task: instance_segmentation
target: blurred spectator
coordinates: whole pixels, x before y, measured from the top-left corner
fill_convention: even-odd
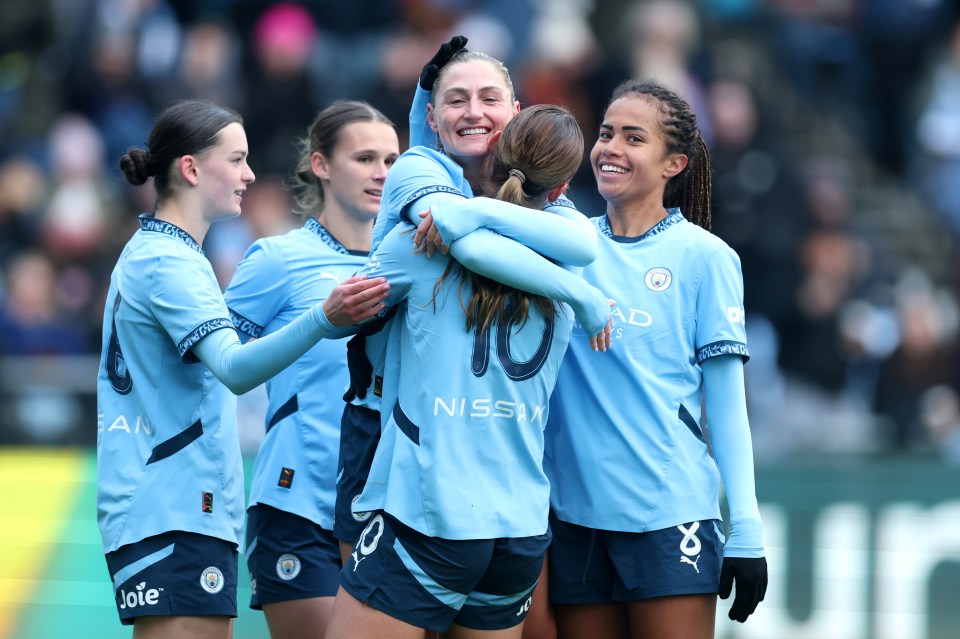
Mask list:
[[[960,22],[953,26],[952,32],[944,51],[935,63],[928,96],[923,104],[916,130],[916,138],[920,153],[913,168],[916,174],[921,191],[936,213],[946,222],[954,236],[960,238]]]
[[[48,154],[53,181],[50,186],[51,194],[41,221],[41,242],[59,261],[82,260],[93,257],[111,226],[115,212],[114,185],[104,178],[105,146],[99,132],[86,117],[73,113],[66,113],[60,117],[51,130],[48,142]]]
[[[919,70],[923,68],[934,43],[943,41],[957,17],[956,0],[862,0],[860,36],[866,73],[866,88],[862,102],[856,103],[859,117],[867,123],[866,141],[874,159],[885,169],[898,176],[904,173],[907,149],[913,146],[911,99],[915,95]]]
[[[820,158],[808,172],[805,180],[806,198],[810,215],[809,226],[800,240],[797,256],[800,273],[796,286],[792,288],[793,300],[790,310],[779,327],[782,339],[779,362],[782,367],[808,381],[826,393],[840,393],[846,389],[850,363],[855,355],[844,341],[841,324],[844,307],[860,293],[871,274],[873,256],[871,247],[852,227],[852,179],[842,162]]]
[[[860,71],[863,67],[857,34],[857,16],[860,0],[773,0],[769,9],[770,15],[769,45],[776,59],[800,98],[818,108],[828,104],[840,108],[852,106],[858,95],[857,89],[861,84]]]
[[[942,420],[934,416],[930,411],[941,410],[928,404],[936,400],[926,394],[936,388],[957,388],[957,339],[960,320],[956,301],[949,292],[935,287],[923,273],[913,270],[904,274],[896,288],[896,302],[899,330],[897,346],[891,357],[881,365],[873,407],[884,420],[884,429],[882,433],[891,449],[904,450],[930,447],[931,436],[941,438]]]
[[[0,308],[0,355],[60,355],[79,354],[87,352],[86,336],[69,317],[63,314],[56,301],[56,272],[52,261],[40,251],[29,251],[18,255],[12,259],[5,273],[5,291]]]
[[[188,98],[205,99],[220,104],[238,108],[242,107],[243,89],[239,81],[242,50],[238,37],[231,25],[219,19],[211,18],[190,25],[184,32],[183,47],[177,66],[175,79],[155,91],[160,97],[159,102],[164,105],[178,99]]]
[[[784,135],[774,127],[759,103],[755,91],[745,82],[731,79],[715,81],[707,90],[708,110],[714,134],[710,152],[714,170],[713,185],[714,231],[736,250],[741,259],[745,288],[745,309],[748,314],[760,314],[779,327],[793,302],[793,295],[799,276],[796,256],[806,214],[803,190],[794,161],[783,146]]]
[[[0,273],[9,258],[19,251],[36,243],[39,210],[45,194],[45,176],[40,166],[25,157],[14,157],[0,164]]]
[[[316,44],[317,29],[311,14],[300,5],[284,2],[271,5],[263,12],[253,27],[250,41],[253,65],[245,79],[246,100],[242,110],[251,151],[251,166],[260,174],[284,175],[295,160],[295,142],[310,123],[316,111],[307,65],[311,52]]]

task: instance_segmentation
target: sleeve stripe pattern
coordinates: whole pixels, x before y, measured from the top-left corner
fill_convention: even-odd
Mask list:
[[[467,198],[463,192],[456,188],[445,185],[434,185],[425,187],[419,189],[410,195],[401,205],[401,218],[405,221],[414,224],[419,222],[414,222],[410,219],[407,208],[413,202],[427,195],[434,193],[447,193]]]
[[[217,318],[205,322],[196,328],[180,341],[177,347],[182,358],[187,361],[186,357],[191,348],[204,337],[217,330],[224,328],[234,328],[233,322],[226,318]]]
[[[264,327],[256,323],[237,312],[232,309],[229,309],[232,323],[238,332],[242,333],[254,338],[260,338],[263,332]]]
[[[698,364],[702,364],[705,360],[715,356],[730,355],[738,355],[742,357],[745,363],[749,359],[749,355],[746,344],[735,341],[725,340],[712,343],[698,349],[696,353]]]

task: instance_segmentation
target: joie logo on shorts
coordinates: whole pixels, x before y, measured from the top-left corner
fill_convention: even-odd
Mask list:
[[[371,519],[371,520],[362,533],[351,555],[354,562],[353,571],[356,571],[362,561],[375,551],[382,535],[384,531],[384,523],[382,515],[378,514]]]
[[[301,569],[301,563],[298,557],[292,554],[287,553],[280,556],[276,565],[276,569],[278,577],[286,581],[292,580],[297,577]]]
[[[120,604],[119,607],[121,610],[130,608],[130,609],[145,605],[152,606],[157,604],[159,599],[159,595],[163,588],[156,589],[154,588],[146,589],[146,582],[142,582],[136,585],[135,590],[128,593],[121,588],[119,595]]]
[[[219,593],[224,588],[224,576],[220,569],[214,566],[211,566],[202,571],[200,583],[204,590],[211,594]]]
[[[680,543],[680,550],[683,553],[680,558],[680,562],[690,564],[696,571],[699,574],[698,562],[700,558],[701,543],[696,534],[701,524],[695,521],[688,528],[683,525],[677,526],[678,530],[684,535]],[[690,558],[696,555],[694,559]]]

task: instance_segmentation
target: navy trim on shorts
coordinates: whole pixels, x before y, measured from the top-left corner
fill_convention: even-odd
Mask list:
[[[266,428],[267,433],[280,421],[293,414],[299,410],[298,397],[295,393],[292,397],[279,408],[270,420]]]
[[[160,461],[178,452],[203,435],[202,420],[197,420],[194,424],[177,434],[154,447],[151,455],[145,464],[148,465]]]
[[[171,544],[130,564],[120,570],[114,575],[113,582],[113,586],[115,593],[120,587],[120,586],[132,577],[146,568],[172,555],[175,549],[175,544]]]

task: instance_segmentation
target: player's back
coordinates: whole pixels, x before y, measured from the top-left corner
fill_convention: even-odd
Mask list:
[[[436,287],[450,259],[444,256],[403,255],[412,251],[412,240],[395,235],[383,241],[387,251],[393,248],[412,276],[406,286],[405,325],[400,344],[400,396],[387,425],[398,429],[386,499],[386,510],[411,527],[431,535],[451,539],[518,537],[542,534],[546,530],[549,484],[542,469],[543,435],[549,401],[572,326],[568,308],[546,317],[532,304],[527,322],[492,325],[488,330],[466,329],[464,307],[470,298],[471,284],[455,271]]]

